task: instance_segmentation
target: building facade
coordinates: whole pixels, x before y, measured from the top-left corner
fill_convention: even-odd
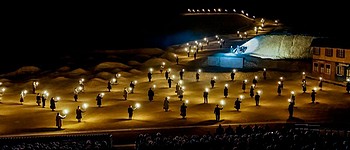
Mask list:
[[[350,79],[350,48],[349,44],[345,43],[340,43],[340,41],[336,41],[328,39],[315,39],[312,41],[311,48],[313,58],[312,71],[312,76],[317,77],[321,77],[325,79],[342,82],[347,80],[345,79]]]

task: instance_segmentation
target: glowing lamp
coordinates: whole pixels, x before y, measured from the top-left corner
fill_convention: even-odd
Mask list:
[[[189,100],[185,100],[185,103],[188,104],[189,102]]]
[[[295,92],[293,91],[291,91],[291,94],[295,94]]]
[[[247,83],[247,79],[245,79],[244,82]]]
[[[88,108],[88,104],[86,103],[85,102],[82,106],[83,109],[87,109]]]
[[[112,82],[116,82],[116,78],[112,78]]]
[[[172,78],[175,79],[175,75],[172,75]]]
[[[162,62],[162,65],[165,65],[165,62]]]
[[[350,82],[350,78],[348,78],[347,81]]]
[[[279,82],[278,80],[278,84],[281,84],[280,80]]]
[[[208,92],[210,90],[207,88],[205,88],[205,91]]]
[[[241,100],[245,97],[242,95],[239,96]]]
[[[283,80],[283,77],[280,77],[280,80]]]
[[[264,71],[266,71],[266,68],[263,68]]]
[[[179,80],[179,84],[182,84],[183,82],[183,80]]]
[[[225,84],[225,87],[228,87],[228,84]]]
[[[214,80],[218,79],[216,78],[218,77],[214,76]]]
[[[188,48],[185,48],[186,53],[188,50]],[[176,55],[175,54],[175,56],[176,56]]]
[[[169,73],[171,70],[171,68],[168,68]]]
[[[255,76],[255,80],[256,79],[259,77]]]
[[[319,80],[322,80],[324,78],[320,77],[319,76]]]
[[[4,83],[0,82],[0,86],[1,85]]]
[[[234,74],[236,71],[236,69],[233,69]]]
[[[1,91],[3,92],[7,89],[4,88],[2,88]]]
[[[70,112],[69,111],[68,109],[64,109],[63,112],[64,115],[66,115]]]
[[[150,68],[149,71],[152,72],[153,70],[153,68]]]
[[[101,93],[102,98],[105,94],[106,93]]]
[[[170,100],[170,97],[168,95],[167,99]]]
[[[58,100],[62,99],[60,97],[56,97],[56,100],[60,101]]]
[[[303,75],[305,75],[305,72],[302,72]]]
[[[260,96],[261,92],[259,89],[257,92]]]
[[[141,104],[140,103],[136,103],[135,105],[135,109],[136,107],[137,109],[141,107]]]
[[[153,85],[154,90],[156,87],[156,85]]]
[[[288,99],[288,102],[291,102],[291,99]]]
[[[129,91],[133,90],[131,89],[133,88],[129,87]]]
[[[201,72],[201,69],[198,69],[198,72]]]
[[[82,90],[82,87],[80,86],[77,88],[80,90]]]
[[[190,43],[186,43],[187,47],[189,44]]]
[[[223,100],[221,100],[220,103],[222,106],[225,105],[225,101]]]
[[[29,91],[25,90],[23,92],[24,94],[28,94],[26,93]]]
[[[183,73],[185,70],[186,69],[182,69]]]
[[[134,83],[137,84],[137,80],[135,80]]]
[[[185,86],[180,87],[184,90],[185,90]]]

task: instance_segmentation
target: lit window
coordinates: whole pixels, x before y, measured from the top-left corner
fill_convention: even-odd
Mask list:
[[[318,72],[318,63],[314,63],[313,67],[313,71],[316,72]]]
[[[330,75],[331,73],[331,65],[330,64],[326,64],[326,74]]]
[[[324,73],[325,67],[324,69],[324,64],[320,64],[320,73]]]
[[[336,74],[339,76],[344,76],[344,66],[340,65],[339,64],[336,68]]]

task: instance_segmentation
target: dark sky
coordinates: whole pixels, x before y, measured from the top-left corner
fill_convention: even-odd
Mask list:
[[[30,48],[34,50],[51,48],[58,49],[69,49],[71,50],[89,48],[103,48],[116,41],[127,42],[137,34],[142,37],[157,31],[161,27],[163,23],[168,21],[175,15],[187,8],[230,8],[243,9],[259,17],[266,17],[274,19],[279,19],[283,22],[290,24],[299,28],[310,29],[332,35],[346,35],[338,33],[342,32],[349,33],[346,21],[349,13],[346,13],[345,2],[339,2],[335,1],[325,2],[318,1],[312,4],[307,1],[296,0],[264,1],[240,0],[242,1],[230,0],[221,0],[213,1],[203,0],[199,1],[183,0],[167,0],[160,3],[155,1],[141,1],[143,2],[128,0],[130,1],[118,1],[111,3],[33,3],[11,4],[3,6],[7,8],[3,13],[2,30],[2,36],[5,37],[4,43],[14,49]]]

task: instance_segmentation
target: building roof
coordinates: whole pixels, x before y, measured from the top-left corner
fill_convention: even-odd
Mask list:
[[[312,40],[311,47],[323,47],[336,48],[349,49],[350,51],[350,41],[349,39],[337,38],[315,38]]]

